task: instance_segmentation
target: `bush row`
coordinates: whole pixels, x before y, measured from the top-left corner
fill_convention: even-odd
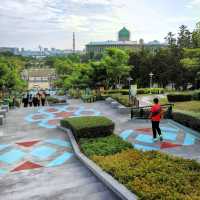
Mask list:
[[[101,168],[114,177],[128,188],[138,196],[140,200],[156,200],[160,199],[167,200],[195,200],[199,199],[200,195],[200,164],[195,161],[187,160],[181,158],[177,158],[164,154],[157,152],[146,152],[144,153],[133,149],[121,152],[114,155],[104,156],[93,156],[92,158]]]
[[[177,121],[177,122],[182,124],[193,129],[197,131],[200,131],[200,119],[195,117],[191,116],[188,114],[177,112],[173,112],[173,120]]]
[[[60,121],[61,125],[62,126],[66,128],[71,129],[74,134],[75,138],[78,140],[80,140],[80,138],[91,138],[107,136],[112,134],[114,130],[114,124],[111,120],[101,116],[89,116],[85,117],[80,117],[68,118]]]
[[[168,101],[171,102],[181,102],[195,100],[200,100],[200,90],[196,90],[196,91],[188,93],[172,93],[167,95]]]
[[[166,91],[162,88],[150,88],[152,89],[148,88],[141,88],[137,89],[137,94],[151,94],[149,93],[154,94],[162,94]],[[108,90],[104,92],[107,94],[116,94],[129,95],[129,90],[127,89],[118,89],[114,90]]]

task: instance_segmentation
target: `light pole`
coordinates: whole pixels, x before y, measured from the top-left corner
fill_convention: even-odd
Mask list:
[[[152,82],[154,74],[152,72],[149,74],[150,80],[150,93],[151,95]]]
[[[134,80],[130,77],[127,78],[129,85],[129,103],[130,105],[131,95],[131,81]]]

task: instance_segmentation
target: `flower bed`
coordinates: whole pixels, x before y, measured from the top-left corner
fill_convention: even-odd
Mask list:
[[[195,200],[199,199],[200,195],[200,164],[194,161],[187,160],[170,156],[156,152],[142,152],[134,150],[128,150],[114,155],[104,156],[93,156],[92,159],[104,170],[111,175],[120,182],[126,186],[133,192],[142,200],[152,200],[161,199],[170,200],[174,199],[179,200]]]

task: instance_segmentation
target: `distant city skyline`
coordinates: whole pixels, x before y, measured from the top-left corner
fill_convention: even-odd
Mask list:
[[[146,42],[157,40],[164,43],[164,38],[169,31],[176,33],[180,25],[185,24],[192,31],[199,20],[200,22],[200,0],[167,0],[156,0],[152,1],[146,0],[125,0],[127,1],[119,0],[3,0],[0,5],[0,46],[25,48],[26,49],[37,49],[39,45],[48,48],[69,49],[73,49],[73,32],[76,32],[76,49],[83,49],[87,43],[94,41],[116,40],[117,32],[124,26],[128,28],[132,33],[131,40],[138,41],[141,37]]]

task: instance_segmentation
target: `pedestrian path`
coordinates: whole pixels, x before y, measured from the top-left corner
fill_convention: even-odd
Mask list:
[[[47,114],[49,121],[55,110],[59,119],[66,116],[63,110],[60,106],[59,108],[48,108],[48,111],[43,109],[30,108],[14,110],[10,111],[7,118],[6,125],[1,129],[2,133],[0,137],[0,199],[11,200],[41,200],[50,199],[55,200],[63,199],[75,200],[86,199],[90,200],[118,199],[112,192],[89,171],[75,156],[72,148],[66,134],[55,127],[41,126],[36,119],[36,121],[31,121],[27,120],[27,117],[33,116],[39,120],[39,117],[34,115]],[[86,114],[86,110],[79,110],[79,113]],[[87,112],[92,112],[92,110],[87,110]],[[51,113],[48,117],[48,112]]]

